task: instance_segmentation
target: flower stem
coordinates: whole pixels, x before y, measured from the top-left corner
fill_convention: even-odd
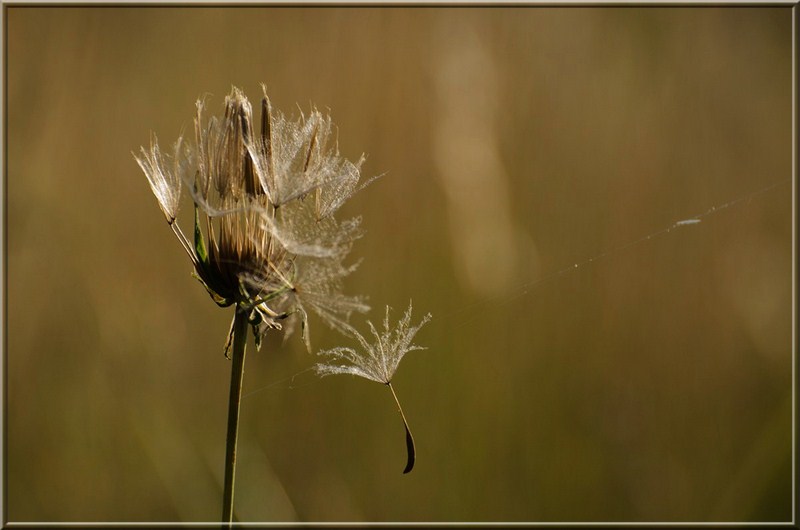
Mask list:
[[[244,367],[247,332],[247,315],[237,307],[234,320],[232,364],[226,444],[225,471],[223,499],[223,509],[222,522],[229,527],[233,523],[234,485],[238,431],[238,425]]]

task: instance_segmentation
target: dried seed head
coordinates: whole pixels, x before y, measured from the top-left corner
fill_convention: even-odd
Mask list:
[[[261,104],[261,124],[257,130],[253,125],[252,108],[246,96],[235,86],[225,100],[224,115],[204,120],[204,101],[196,102],[195,145],[187,148],[179,139],[171,161],[162,155],[156,140],[137,158],[169,223],[195,266],[195,274],[220,306],[236,305],[250,313],[250,321],[259,338],[268,329],[292,329],[298,320],[307,328],[307,308],[313,311],[334,328],[344,329],[351,312],[368,310],[362,298],[342,295],[342,279],[355,269],[343,263],[359,235],[358,220],[339,222],[332,215],[358,188],[361,161],[355,165],[339,157],[338,150],[329,146],[333,126],[330,118],[314,110],[308,118],[290,119],[273,110],[265,91]],[[190,243],[176,222],[180,192],[187,188],[195,204],[194,243]],[[316,194],[314,202],[302,200],[312,192]]]

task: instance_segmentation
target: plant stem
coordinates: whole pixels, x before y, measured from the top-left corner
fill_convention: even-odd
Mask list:
[[[233,521],[234,491],[234,485],[238,431],[238,425],[245,356],[245,350],[247,335],[247,315],[237,307],[234,320],[232,364],[226,444],[225,471],[223,499],[223,510],[222,521],[226,526],[230,527]]]

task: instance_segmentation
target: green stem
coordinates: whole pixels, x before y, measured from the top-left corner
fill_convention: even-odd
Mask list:
[[[247,315],[237,307],[234,321],[232,365],[227,430],[222,522],[230,527],[233,521],[234,491],[234,485],[238,431],[238,425],[245,356],[245,349],[247,334]]]

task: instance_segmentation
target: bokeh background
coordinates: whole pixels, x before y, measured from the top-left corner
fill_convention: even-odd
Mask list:
[[[293,115],[314,105],[330,111],[339,130],[340,151],[351,160],[366,152],[365,175],[386,174],[347,204],[344,215],[362,215],[367,233],[352,253],[364,262],[347,283],[347,292],[369,294],[375,320],[386,303],[401,311],[412,298],[417,316],[434,314],[416,341],[429,349],[407,355],[394,381],[418,443],[418,467],[404,477],[405,448],[401,423],[386,387],[351,377],[316,378],[308,369],[315,361],[296,335],[284,344],[278,335],[247,359],[236,490],[237,517],[246,521],[785,521],[791,518],[792,473],[791,360],[791,8],[585,8],[11,7],[6,9],[6,414],[5,453],[6,517],[13,521],[217,521],[220,513],[230,363],[221,354],[231,315],[211,303],[170,231],[132,154],[154,131],[167,146],[183,131],[191,133],[195,99],[208,95],[208,109],[216,114],[234,83],[256,100],[266,82],[274,106]],[[317,349],[343,344],[343,339],[312,319],[312,338]],[[732,202],[693,225],[662,232],[677,222]]]

